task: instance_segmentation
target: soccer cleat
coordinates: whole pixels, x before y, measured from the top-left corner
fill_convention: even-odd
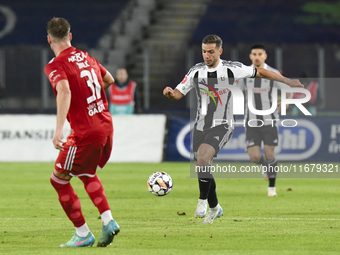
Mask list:
[[[65,244],[61,244],[59,247],[85,247],[94,245],[95,239],[94,235],[90,232],[89,233],[86,237],[81,237],[76,234],[74,234],[72,238],[66,243]]]
[[[214,220],[214,219],[219,218],[222,216],[223,216],[223,211],[222,207],[218,204],[214,209],[210,208],[205,218],[201,223],[202,224],[212,224]]]
[[[114,236],[118,234],[120,230],[119,225],[113,220],[112,220],[105,226],[103,226],[101,235],[98,242],[97,247],[105,247],[111,243],[114,237]]]
[[[270,197],[277,196],[276,189],[275,187],[268,187],[268,196]]]
[[[199,199],[198,202],[198,204],[194,214],[195,218],[204,218],[207,212],[207,200],[205,199]]]

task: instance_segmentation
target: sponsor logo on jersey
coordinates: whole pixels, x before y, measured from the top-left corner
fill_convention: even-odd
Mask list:
[[[51,79],[54,74],[57,70],[52,71],[49,75],[49,79]]]
[[[203,79],[202,81],[198,83],[201,85],[203,85],[210,89],[215,95],[218,99],[221,105],[222,105],[222,101],[220,97],[218,92],[212,87],[209,85],[203,82],[205,81]],[[211,92],[203,88],[199,87],[199,89],[205,92],[211,97],[215,104],[216,107],[217,103],[214,97]]]
[[[80,62],[85,61],[83,60],[87,57],[86,56],[84,52],[80,52],[76,53],[72,53],[74,54],[68,58],[68,61],[71,62]]]
[[[95,102],[91,104],[87,107],[89,116],[93,116],[94,114],[102,112],[105,108],[105,105],[104,105],[102,100],[101,100],[96,103]]]
[[[264,93],[269,92],[270,88],[269,87],[267,88],[252,88],[252,92],[255,93]]]
[[[186,75],[181,82],[181,84],[187,83],[186,82],[188,78]]]
[[[53,83],[55,82],[57,78],[61,76],[60,74],[56,74],[57,70],[55,70],[51,72],[48,77],[49,77],[49,78],[52,84]]]

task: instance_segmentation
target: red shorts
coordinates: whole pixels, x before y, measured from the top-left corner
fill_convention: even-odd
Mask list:
[[[98,141],[94,143],[82,146],[72,146],[66,142],[63,144],[64,148],[64,151],[60,151],[57,159],[55,163],[55,170],[61,173],[68,174],[72,176],[88,176],[92,177],[95,175],[97,167],[103,168],[109,159],[111,154],[112,146],[112,137],[111,135],[103,140]]]

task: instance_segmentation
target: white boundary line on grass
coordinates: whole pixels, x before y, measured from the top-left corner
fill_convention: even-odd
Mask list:
[[[0,222],[2,220],[64,220],[68,218],[64,217],[66,218],[46,218],[48,217],[41,218],[37,217],[34,217],[30,218],[0,218]],[[99,219],[97,218],[86,218],[89,219]]]
[[[309,220],[320,221],[340,221],[340,219],[332,218],[282,218],[264,217],[225,217],[223,216],[219,219],[230,220],[270,220],[295,221],[301,220],[302,221],[306,220],[311,221]],[[189,218],[192,219],[196,219],[193,217]]]
[[[300,221],[298,220],[305,221],[340,221],[340,219],[334,218],[284,218],[264,217],[225,217],[223,216],[219,219],[226,220],[268,220],[289,221]],[[41,218],[35,217],[33,218],[0,218],[0,222],[2,220],[64,220],[68,218]],[[138,219],[134,218],[132,219],[123,219],[126,220],[149,220],[147,221],[153,220],[157,220],[168,219],[170,218],[158,218]],[[199,218],[189,217],[191,218],[181,217],[183,219],[196,219],[200,220]],[[86,218],[89,220],[96,220],[99,218]]]

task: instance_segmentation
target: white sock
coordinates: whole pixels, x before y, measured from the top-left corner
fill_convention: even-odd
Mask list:
[[[104,226],[105,226],[112,220],[113,220],[112,214],[110,210],[108,210],[104,212],[101,215],[101,219]]]
[[[216,207],[212,208],[209,209],[216,210],[219,208],[219,202]]]
[[[79,227],[76,227],[76,234],[81,237],[86,237],[89,233],[90,231],[86,223],[81,226]]]

